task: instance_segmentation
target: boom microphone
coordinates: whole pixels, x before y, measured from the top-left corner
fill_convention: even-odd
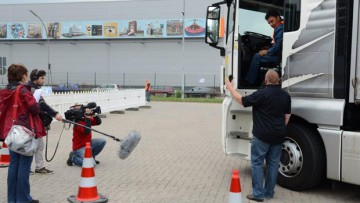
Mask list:
[[[113,136],[94,129],[90,128],[87,126],[68,120],[64,119],[61,121],[66,122],[83,127],[91,130],[101,134],[109,137],[116,141],[121,143],[120,146],[119,154],[118,154],[120,159],[124,159],[127,158],[137,145],[141,139],[140,134],[139,132],[135,131],[130,132],[128,136],[126,138],[122,139],[117,138]]]
[[[131,131],[128,136],[125,138],[120,146],[121,147],[119,151],[119,157],[120,159],[124,159],[128,157],[129,155],[137,145],[141,138],[140,135],[140,133],[136,131]]]

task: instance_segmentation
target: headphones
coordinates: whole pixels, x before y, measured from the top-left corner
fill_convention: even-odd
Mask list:
[[[30,80],[33,81],[39,79],[38,73],[39,75],[40,70],[36,69],[35,69],[34,69],[31,74],[30,76]],[[36,70],[35,74],[34,72]]]

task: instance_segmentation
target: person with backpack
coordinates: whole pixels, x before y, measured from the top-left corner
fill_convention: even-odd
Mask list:
[[[35,134],[35,138],[39,138],[46,135],[46,131],[41,122],[39,115],[40,107],[30,90],[30,87],[25,84],[28,82],[28,70],[24,65],[18,64],[11,64],[8,69],[8,84],[5,90],[0,90],[0,139],[4,140],[11,129],[12,125],[20,125],[28,129],[31,129]],[[8,169],[7,188],[7,202],[12,203],[20,202],[33,203],[37,203],[40,201],[32,199],[30,192],[30,183],[29,179],[30,175],[30,170],[33,156],[26,156],[10,150],[10,164]],[[19,98],[18,105],[14,104],[15,97]],[[12,115],[16,106],[17,108],[16,115]],[[18,95],[15,93],[19,85],[19,90]],[[17,119],[13,119],[14,116]]]
[[[53,171],[46,168],[45,169],[43,156],[44,148],[44,143],[43,138],[39,138],[38,141],[38,147],[35,153],[35,173],[44,174],[53,174]],[[46,123],[45,118],[46,120],[48,115],[54,118],[59,121],[63,120],[62,119],[62,116],[45,102],[44,98],[41,96],[38,103],[40,106],[41,111],[40,112],[40,116],[42,119],[44,127],[47,128],[51,125],[49,124],[51,123]],[[30,75],[30,80],[27,85],[31,87],[31,91],[34,95],[34,92],[38,89],[39,89],[44,85],[45,81],[46,72],[43,70],[33,69]],[[50,118],[50,122],[51,122],[52,118]],[[32,170],[31,173],[33,173]]]

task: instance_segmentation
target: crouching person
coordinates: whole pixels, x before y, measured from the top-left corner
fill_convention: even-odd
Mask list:
[[[81,120],[76,121],[77,123],[88,127],[86,128],[82,126],[76,125],[73,126],[72,152],[70,152],[69,157],[67,161],[67,165],[70,166],[74,165],[82,166],[84,157],[86,142],[90,142],[91,147],[92,151],[92,155],[94,159],[94,164],[98,164],[101,163],[94,158],[101,152],[104,147],[106,143],[106,139],[98,138],[92,139],[92,133],[90,129],[87,129],[92,126],[101,125],[101,120],[99,116],[92,114],[91,109],[86,109],[85,112],[84,118],[80,119]]]

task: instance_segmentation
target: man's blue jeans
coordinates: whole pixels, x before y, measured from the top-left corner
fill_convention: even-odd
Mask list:
[[[150,91],[146,91],[146,101],[149,102],[150,102]]]
[[[279,57],[277,56],[271,56],[267,55],[261,56],[257,53],[256,53],[253,58],[249,68],[249,70],[245,78],[248,83],[254,86],[258,77],[260,67],[260,63],[263,62],[271,62],[275,63],[279,62]]]
[[[8,203],[32,202],[32,198],[30,195],[30,183],[29,181],[31,164],[33,159],[33,156],[25,156],[12,151],[8,151],[10,152],[10,164],[8,170],[8,180],[7,178],[8,186]]]
[[[251,160],[252,178],[253,196],[260,199],[269,198],[273,198],[274,194],[274,189],[276,184],[278,173],[278,169],[280,161],[282,146],[282,144],[270,145],[260,140],[254,136],[251,143]],[[267,168],[265,184],[265,188],[263,183],[264,169],[264,160],[266,160]]]
[[[100,152],[101,152],[104,147],[106,143],[106,140],[101,138],[94,138],[96,139],[92,139],[90,143],[92,151],[92,155],[94,159]],[[82,166],[84,157],[85,150],[85,146],[74,151],[73,152],[72,162],[77,165],[80,166]]]

